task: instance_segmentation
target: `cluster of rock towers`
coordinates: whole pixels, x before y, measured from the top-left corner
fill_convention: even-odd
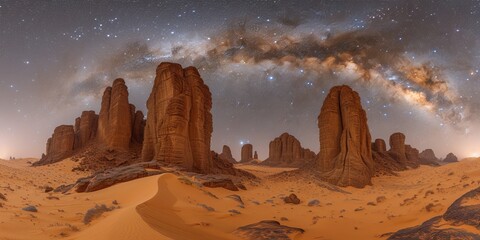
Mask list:
[[[236,163],[228,146],[224,146],[221,154],[212,156],[210,144],[213,129],[211,112],[212,104],[211,94],[207,85],[205,85],[197,69],[193,67],[182,68],[179,64],[164,62],[157,67],[155,81],[147,103],[148,114],[146,118],[128,100],[128,90],[123,79],[116,79],[111,87],[105,89],[102,99],[100,111],[98,115],[93,111],[84,111],[75,121],[75,125],[62,125],[57,127],[47,142],[46,153],[35,165],[49,164],[73,155],[76,151],[90,145],[112,151],[128,151],[135,146],[141,148],[141,160],[146,161],[158,161],[181,166],[190,171],[206,173],[215,172],[216,161]],[[320,150],[318,154],[301,146],[300,142],[292,135],[284,133],[269,143],[269,156],[261,165],[285,167],[302,167],[309,163],[308,171],[313,171],[326,181],[341,186],[363,187],[371,183],[371,178],[379,171],[397,171],[416,167],[420,164],[434,165],[438,160],[429,148],[420,154],[417,149],[405,144],[405,135],[401,133],[393,133],[389,140],[390,148],[387,152],[385,140],[377,139],[372,143],[367,121],[366,113],[362,108],[359,95],[346,85],[333,87],[323,103],[318,120]],[[259,157],[251,144],[245,144],[241,151],[241,163],[246,163]],[[448,156],[448,161],[456,161],[456,156]]]

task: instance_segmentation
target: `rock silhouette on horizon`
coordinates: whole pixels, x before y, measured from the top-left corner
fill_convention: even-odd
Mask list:
[[[293,136],[287,133],[283,133],[278,137],[271,141],[269,145],[269,157],[264,161],[260,163],[263,165],[282,167],[299,167],[303,165],[309,161],[315,158],[315,153],[309,149],[303,148],[298,140]]]
[[[250,162],[252,159],[253,161],[253,148],[252,144],[244,144],[241,149],[241,161],[239,162],[243,163]]]
[[[224,159],[231,163],[237,163],[237,161],[233,158],[230,147],[226,145],[223,145],[222,150],[222,151],[219,155],[219,157]]]

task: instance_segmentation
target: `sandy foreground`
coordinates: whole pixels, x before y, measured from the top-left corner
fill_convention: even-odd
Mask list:
[[[92,193],[44,193],[44,186],[56,187],[62,184],[68,184],[88,174],[70,171],[77,163],[67,160],[49,166],[31,167],[29,163],[36,159],[23,159],[12,161],[0,160],[0,192],[6,197],[7,201],[0,201],[0,239],[190,239],[242,239],[233,232],[239,227],[263,220],[277,220],[283,225],[305,229],[305,233],[293,239],[385,239],[387,233],[420,224],[426,220],[443,213],[452,202],[466,192],[480,186],[480,159],[469,159],[439,167],[423,166],[417,169],[401,172],[396,176],[382,176],[373,179],[373,185],[362,189],[342,188],[345,192],[332,191],[316,185],[308,180],[288,181],[273,180],[269,176],[290,169],[247,165],[236,165],[260,177],[260,181],[246,183],[247,190],[235,192],[220,188],[207,188],[196,186],[195,180],[170,174],[149,177],[121,184]],[[113,210],[106,212],[84,225],[85,213],[98,204],[104,204]],[[294,192],[302,202],[298,205],[284,203],[282,198]],[[29,212],[21,209],[29,205],[35,206],[39,212]],[[231,195],[240,195],[244,205],[234,200]],[[307,204],[314,199],[320,203],[314,207]]]

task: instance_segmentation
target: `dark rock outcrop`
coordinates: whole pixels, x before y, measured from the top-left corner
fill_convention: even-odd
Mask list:
[[[241,149],[241,161],[239,162],[243,163],[251,161],[253,158],[253,148],[252,144],[244,144]]]
[[[443,162],[447,163],[458,162],[458,158],[452,153],[449,153],[443,161]]]
[[[315,158],[315,153],[308,149],[303,148],[298,140],[293,136],[287,133],[283,133],[283,134],[271,141],[269,145],[269,156],[266,160],[261,163],[263,165],[283,167],[299,167],[303,165],[307,162]]]
[[[426,165],[437,166],[439,165],[439,160],[435,155],[434,151],[431,149],[426,149],[419,154],[420,164]]]
[[[438,216],[431,219],[418,226],[400,230],[396,232],[387,239],[392,240],[408,240],[413,239],[426,240],[433,239],[446,240],[455,239],[476,240],[480,239],[478,232],[480,229],[480,202],[477,200],[480,199],[480,188],[477,188],[463,195],[452,204],[442,216]],[[477,229],[476,233],[468,230],[468,229],[473,227]]]
[[[239,236],[246,239],[257,240],[273,240],[271,239],[280,240],[285,240],[294,239],[305,232],[303,229],[294,227],[285,226],[276,221],[270,220],[265,220],[257,223],[252,224],[244,226],[238,228],[234,233]]]
[[[219,157],[224,159],[231,163],[237,163],[237,161],[233,158],[230,147],[226,145],[223,145],[222,152],[219,156]]]
[[[320,152],[317,158],[317,167],[320,172],[323,179],[333,184],[341,186],[352,186],[361,188],[371,183],[371,179],[374,174],[374,163],[372,158],[371,143],[371,138],[368,127],[366,114],[361,105],[359,94],[347,86],[337,86],[331,89],[323,104],[318,120],[318,125],[320,132]]]
[[[132,139],[133,142],[141,144],[143,143],[144,134],[144,130],[146,122],[144,119],[144,115],[142,111],[136,111],[133,120]]]

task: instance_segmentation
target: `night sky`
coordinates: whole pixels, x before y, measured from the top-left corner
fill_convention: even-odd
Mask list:
[[[460,157],[480,155],[480,71],[480,1],[318,1],[244,1],[52,1],[36,0],[30,1],[0,0],[0,157],[39,157],[44,150],[46,141],[57,125],[73,123],[83,110],[99,110],[101,93],[117,76],[125,79],[130,92],[130,101],[145,112],[145,104],[152,87],[156,66],[163,61],[172,61],[196,66],[212,92],[214,129],[211,148],[219,152],[224,144],[229,145],[238,160],[241,143],[252,143],[262,159],[268,157],[268,142],[285,131],[296,136],[304,146],[319,152],[317,118],[324,98],[332,86],[346,83],[359,92],[366,112],[372,138],[388,138],[391,133],[401,131],[407,136],[407,143],[420,149],[432,148],[440,158],[451,152]]]

